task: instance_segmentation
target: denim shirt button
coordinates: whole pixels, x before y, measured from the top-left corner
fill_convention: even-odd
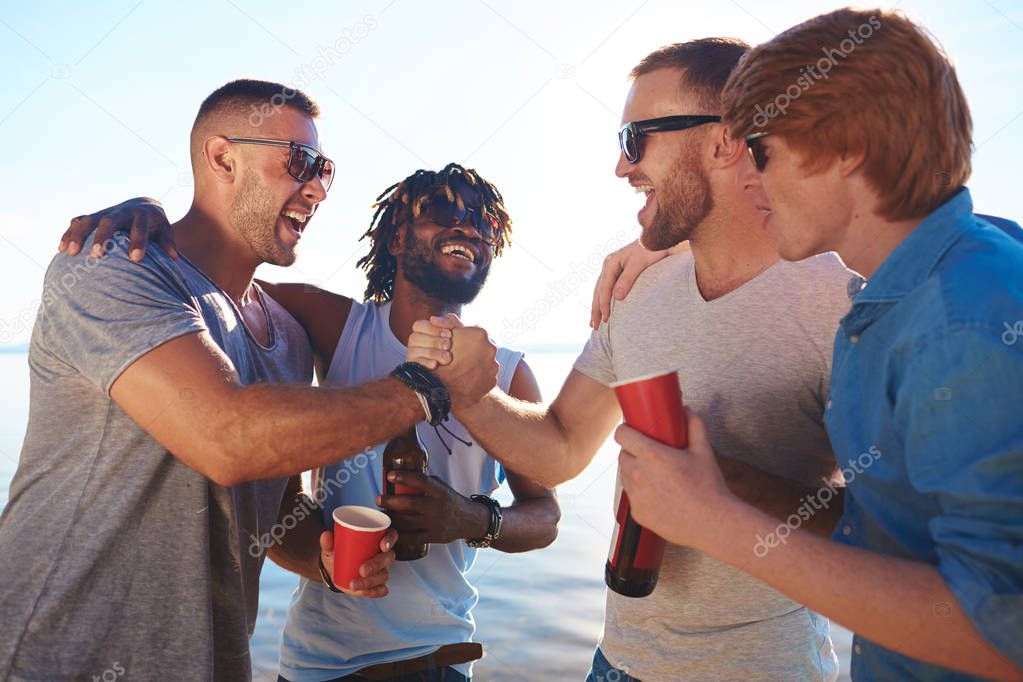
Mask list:
[[[858,343],[859,338],[859,334],[854,334],[849,337],[850,343],[854,344]]]
[[[832,406],[832,400],[829,398],[826,403],[825,409],[828,410],[830,410]]]
[[[848,524],[845,524],[842,529],[842,534],[846,536],[849,536],[852,532],[852,526]]]
[[[861,649],[861,645],[858,643],[853,646],[855,654],[859,655],[862,653]]]

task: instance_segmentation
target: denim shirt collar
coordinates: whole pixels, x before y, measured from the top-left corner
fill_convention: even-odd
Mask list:
[[[853,307],[842,322],[843,329],[849,334],[858,334],[881,315],[884,310],[904,297],[928,278],[946,252],[960,237],[973,212],[972,200],[968,189],[964,188],[926,217],[891,253],[862,288],[850,285],[849,291]]]

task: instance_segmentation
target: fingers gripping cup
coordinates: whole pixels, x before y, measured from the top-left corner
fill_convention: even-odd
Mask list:
[[[687,446],[686,420],[677,372],[671,371],[612,384],[622,410],[625,423],[652,438],[672,447],[681,449]],[[605,581],[609,588],[624,596],[643,597],[652,593],[656,585],[666,542],[659,536],[636,523],[631,514],[628,496],[624,490],[619,489],[615,518],[616,530],[605,571]]]
[[[336,508],[333,513],[334,526],[333,531],[334,544],[333,553],[333,581],[336,586],[347,589],[353,579],[359,577],[359,568],[368,560],[380,553],[380,544],[391,523],[390,518],[379,510],[367,507],[350,505]]]

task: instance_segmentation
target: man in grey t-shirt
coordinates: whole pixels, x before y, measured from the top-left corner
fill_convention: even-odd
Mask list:
[[[247,643],[256,619],[259,571],[266,549],[251,553],[251,539],[271,531],[281,511],[304,504],[296,474],[343,458],[404,431],[424,417],[421,400],[394,377],[343,390],[310,387],[312,360],[307,336],[295,320],[251,281],[258,264],[291,265],[305,226],[329,186],[333,166],[318,150],[315,104],[303,93],[262,81],[234,81],[213,92],[201,106],[192,130],[190,150],[196,186],[192,209],[172,228],[181,256],[175,260],[157,246],[138,257],[122,234],[107,242],[108,256],[81,260],[59,253],[50,265],[30,349],[31,389],[29,426],[0,527],[0,680],[92,679],[111,671],[131,679],[248,680],[252,676]],[[460,369],[439,371],[455,405],[476,399],[495,385],[494,348],[482,330],[468,330],[455,341],[470,356]],[[320,580],[319,561],[331,566],[329,533],[322,533],[318,515],[310,514],[289,528],[289,564],[306,577]],[[355,580],[341,587],[358,596],[384,596],[393,532]],[[285,106],[273,108],[282,92],[289,92]],[[251,111],[272,112],[254,122]]]
[[[827,392],[834,327],[849,305],[844,289],[850,274],[832,253],[797,263],[778,261],[737,289],[708,301],[700,292],[693,254],[685,251],[661,261],[643,272],[627,299],[616,304],[607,324],[601,325],[575,363],[575,370],[604,385],[677,367],[685,405],[705,419],[714,446],[729,457],[813,490],[835,479],[835,462],[822,421]],[[600,652],[614,667],[643,680],[816,680],[833,678],[838,670],[826,620],[736,568],[691,549],[668,544],[657,587],[651,596],[635,600],[609,590]],[[787,513],[794,513],[800,504],[794,499]]]
[[[689,239],[692,251],[676,254],[645,271],[630,296],[593,335],[555,401],[550,406],[534,407],[492,393],[475,405],[456,412],[461,421],[477,431],[486,449],[506,464],[551,486],[572,478],[585,468],[622,416],[608,383],[677,368],[686,403],[705,419],[731,489],[742,498],[783,520],[797,510],[806,496],[835,480],[837,469],[822,422],[834,331],[849,303],[844,290],[851,275],[832,254],[796,264],[780,263],[756,200],[737,181],[748,154],[714,119],[725,80],[747,47],[735,40],[709,39],[661,48],[636,66],[623,118],[622,157],[615,172],[647,196],[639,216],[644,246],[662,250]],[[598,682],[640,680],[828,680],[837,676],[837,662],[829,639],[827,621],[739,571],[685,547],[668,546],[655,592],[644,598],[628,598],[609,591],[604,632],[589,679]],[[437,333],[441,320],[417,323],[410,344],[423,362],[442,362],[459,357]],[[803,526],[822,534],[830,533],[841,507],[839,500],[810,517]]]

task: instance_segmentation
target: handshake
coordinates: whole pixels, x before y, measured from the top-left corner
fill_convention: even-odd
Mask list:
[[[443,382],[451,397],[453,411],[471,407],[497,385],[498,365],[496,358],[496,347],[484,328],[464,326],[455,313],[449,313],[444,316],[416,321],[408,341],[407,361],[419,363],[431,371]]]

